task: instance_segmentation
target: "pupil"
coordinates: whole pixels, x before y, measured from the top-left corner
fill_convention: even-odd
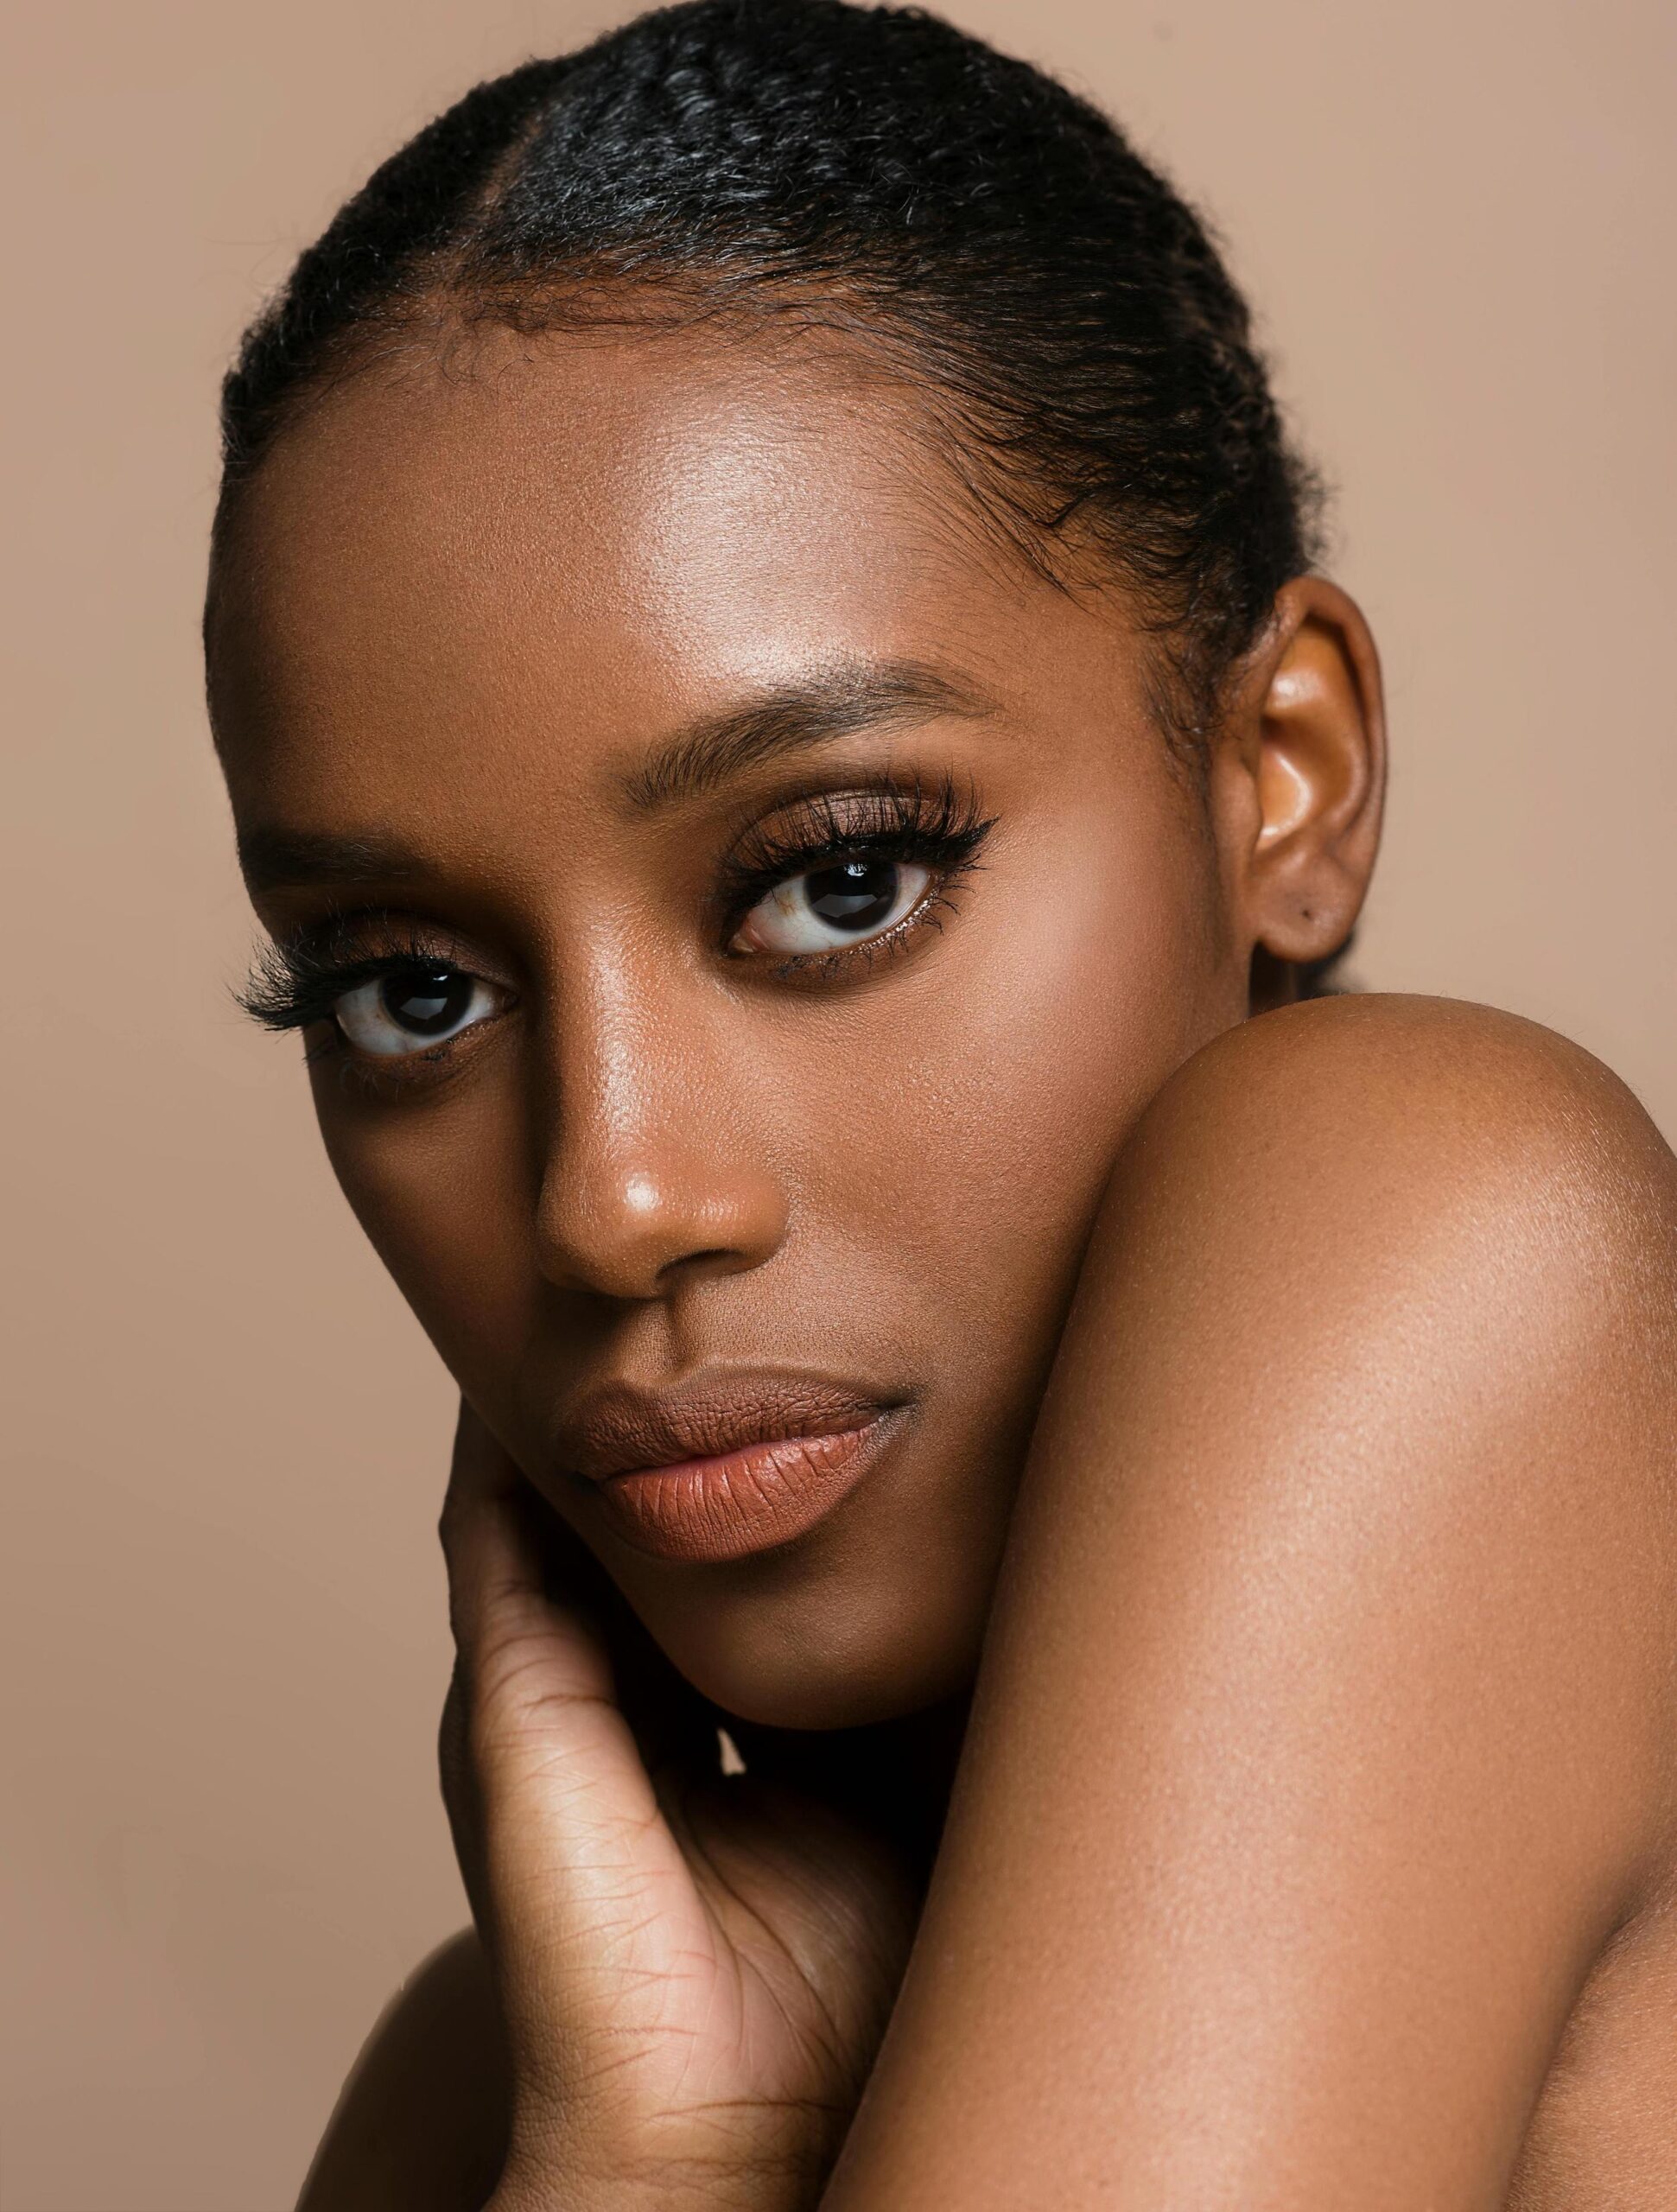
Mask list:
[[[811,872],[807,878],[806,899],[810,911],[824,921],[858,932],[878,926],[889,913],[897,896],[899,872],[895,862],[860,858]]]
[[[403,1028],[422,1035],[435,1035],[447,1031],[457,1023],[469,1006],[472,988],[471,979],[455,971],[439,967],[416,971],[411,969],[387,976],[381,986],[381,1001],[386,1013]]]

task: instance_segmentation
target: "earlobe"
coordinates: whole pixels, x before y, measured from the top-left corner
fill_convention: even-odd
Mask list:
[[[1385,771],[1384,715],[1377,654],[1363,616],[1346,594],[1322,578],[1299,576],[1284,587],[1240,690],[1228,764],[1235,783],[1224,821],[1232,834],[1235,904],[1251,950],[1284,963],[1301,964],[1327,958],[1346,941],[1363,903],[1377,849]]]

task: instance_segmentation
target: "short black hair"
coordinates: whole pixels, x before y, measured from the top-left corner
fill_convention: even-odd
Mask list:
[[[391,338],[429,320],[537,328],[613,319],[631,296],[673,313],[713,315],[751,308],[838,324],[908,367],[985,510],[1045,572],[1061,580],[1092,555],[1129,583],[1165,649],[1154,698],[1171,735],[1196,754],[1230,666],[1258,635],[1280,586],[1315,558],[1316,480],[1286,439],[1243,302],[1200,218],[1104,116],[1051,78],[917,8],[859,8],[842,0],[690,0],[641,16],[570,56],[533,61],[470,92],[381,167],[299,260],[287,286],[247,333],[222,390],[224,469],[216,543],[270,442],[298,406]]]

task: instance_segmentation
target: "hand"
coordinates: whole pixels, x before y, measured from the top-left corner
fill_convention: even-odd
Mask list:
[[[630,2205],[767,2212],[812,2204],[842,2140],[899,1982],[919,1901],[914,1854],[866,1815],[854,1786],[854,1751],[835,1738],[807,1739],[804,1762],[833,1783],[821,1796],[768,1773],[771,1732],[737,1732],[751,1745],[749,1773],[721,1774],[715,1713],[664,1662],[585,1548],[536,1495],[469,1409],[462,1410],[442,1528],[457,1656],[441,1732],[444,1794],[473,1911],[492,1961],[508,2037],[512,2079],[511,2145],[495,2212],[619,2212]]]

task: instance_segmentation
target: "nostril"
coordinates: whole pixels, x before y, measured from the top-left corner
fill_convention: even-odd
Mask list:
[[[703,1249],[682,1255],[664,1264],[659,1270],[660,1283],[680,1273],[734,1272],[750,1264],[746,1254],[734,1248],[719,1247]]]

